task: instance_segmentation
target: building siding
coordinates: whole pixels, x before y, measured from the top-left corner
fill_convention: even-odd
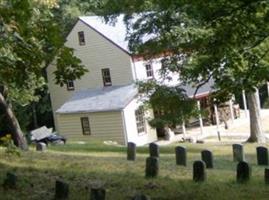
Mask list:
[[[121,144],[125,144],[125,138],[123,130],[123,125],[122,121],[121,112],[119,111],[117,112],[100,112],[96,113],[78,114],[57,114],[57,118],[59,127],[59,133],[64,136],[68,139],[77,140],[86,140],[97,139],[107,141],[107,140],[116,141]],[[91,135],[83,135],[81,123],[80,118],[83,117],[88,117],[90,123]]]
[[[159,59],[153,59],[149,61],[145,60],[142,60],[134,61],[133,66],[137,81],[138,80],[146,81],[150,79],[150,78],[147,77],[146,71],[146,67],[145,67],[147,63],[150,63],[152,66],[153,71],[153,75],[154,79],[165,84],[170,86],[174,86],[180,83],[179,80],[179,75],[180,74],[176,73],[169,72],[166,76],[170,78],[169,80],[165,79],[164,80],[162,76],[160,73],[161,67],[162,69],[161,58],[157,58]]]
[[[52,63],[47,69],[49,90],[50,92],[53,111],[55,117],[55,111],[65,102],[71,97],[74,92],[82,89],[86,89],[99,88],[103,87],[103,81],[102,76],[101,69],[109,67],[112,81],[112,85],[126,85],[134,82],[131,65],[131,57],[125,52],[106,39],[101,35],[95,31],[90,28],[85,24],[79,20],[73,28],[73,29],[68,36],[65,45],[70,47],[74,49],[75,55],[79,58],[89,71],[79,80],[74,81],[75,87],[75,91],[67,91],[66,86],[61,87],[54,84],[54,79],[55,77],[53,73],[56,69],[55,64]],[[78,39],[78,31],[84,31],[86,46],[80,46]],[[56,119],[55,121],[56,129],[58,129],[58,123]]]
[[[148,123],[146,119],[146,132],[142,134],[139,135],[137,130],[135,114],[135,110],[142,104],[136,99],[135,99],[129,103],[125,108],[123,112],[124,112],[125,123],[127,135],[127,138],[128,142],[133,142],[137,144],[138,145],[142,145],[153,142],[157,140],[157,136],[156,129],[153,129]],[[151,110],[146,110],[145,114],[145,118],[152,118],[153,114]]]

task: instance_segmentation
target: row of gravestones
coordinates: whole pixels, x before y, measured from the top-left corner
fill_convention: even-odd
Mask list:
[[[243,145],[239,144],[235,144],[231,147],[233,147],[233,157],[234,161],[238,161],[237,170],[237,182],[245,182],[249,180],[251,176],[251,170],[250,165],[246,162],[243,149]],[[213,156],[212,152],[208,150],[201,151],[201,156],[202,160],[195,161],[193,164],[193,181],[206,181],[206,168],[213,168]],[[145,177],[156,177],[159,172],[159,146],[152,142],[149,146],[149,152],[150,156],[146,160],[146,164]],[[179,146],[175,148],[176,160],[176,164],[186,166],[187,164],[187,153],[186,148]],[[256,148],[257,156],[257,161],[258,165],[268,165],[268,148],[260,146]],[[133,143],[128,143],[127,154],[127,160],[132,160],[133,162],[136,158],[136,145]],[[266,183],[269,183],[269,170],[267,167],[264,172],[264,178]]]
[[[69,195],[69,184],[64,182],[60,180],[56,180],[55,185],[55,198],[53,199],[59,200],[63,200],[68,199]],[[16,189],[17,187],[17,182],[18,178],[17,177],[14,173],[8,172],[6,175],[6,177],[3,184],[4,189]],[[102,187],[92,187],[91,189],[90,196],[90,200],[105,200],[106,196],[106,190]],[[151,199],[147,196],[142,194],[138,194],[133,197],[132,196],[132,200],[149,200]]]
[[[257,164],[260,165],[269,165],[268,149],[266,147],[260,146],[256,148],[257,160]],[[187,164],[187,153],[186,148],[179,146],[178,145],[175,149],[176,160],[176,164],[186,166]],[[243,161],[245,161],[245,156],[243,148],[243,145],[239,144],[234,144],[232,145],[233,151],[233,160],[238,162]],[[203,150],[201,153],[201,157],[202,159],[205,163],[207,168],[213,168],[213,155],[211,151],[207,150]],[[134,161],[136,160],[136,144],[131,142],[129,144],[128,142],[127,153],[127,160]],[[160,152],[159,147],[156,143],[151,143],[149,146],[149,157],[155,157],[159,158]]]

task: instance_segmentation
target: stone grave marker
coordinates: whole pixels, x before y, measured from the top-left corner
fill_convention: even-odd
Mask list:
[[[129,142],[127,148],[127,160],[134,161],[136,158],[136,144],[131,142]]]
[[[154,143],[150,143],[149,145],[149,149],[150,157],[159,157],[159,146],[158,145]]]
[[[17,186],[17,178],[18,180],[17,176],[13,173],[9,172],[7,172],[6,177],[4,180],[3,185],[4,188],[11,189],[15,189]]]
[[[241,161],[245,161],[245,157],[243,147],[243,145],[239,144],[234,144],[232,145],[233,149],[233,160],[236,161],[240,162]]]
[[[244,161],[240,161],[237,165],[237,182],[239,183],[243,183],[249,181],[249,180],[251,176],[251,169],[250,165],[246,162]]]
[[[153,178],[157,176],[159,172],[159,159],[156,157],[148,157],[146,160],[146,165],[145,176],[148,178]]]
[[[59,199],[63,200],[64,199],[68,199],[69,191],[69,185],[66,183],[62,181],[58,180],[56,180],[55,187],[55,199]]]
[[[204,161],[197,160],[199,161],[195,161],[193,164],[193,181],[198,182],[202,182],[206,181],[206,166],[204,162]]]
[[[264,173],[264,179],[266,184],[269,184],[269,168],[265,168]]]
[[[100,187],[92,187],[91,190],[90,200],[105,200],[106,196],[106,190],[104,188]]]
[[[176,164],[179,165],[186,166],[187,164],[187,155],[186,148],[179,146],[178,145],[175,149],[176,160]]]
[[[42,152],[46,150],[47,148],[46,144],[41,142],[40,142],[36,144],[36,151],[42,151]]]
[[[204,162],[205,162],[206,166],[206,168],[208,168],[212,169],[213,167],[213,155],[211,151],[207,150],[203,150],[201,153],[201,157]]]
[[[260,165],[267,165],[269,164],[268,161],[268,149],[265,147],[260,146],[256,148],[257,158],[257,164]]]

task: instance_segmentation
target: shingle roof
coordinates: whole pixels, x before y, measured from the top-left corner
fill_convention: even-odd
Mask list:
[[[114,86],[95,89],[82,90],[75,93],[72,98],[61,106],[56,112],[61,114],[76,113],[95,112],[112,111],[116,111],[121,110],[126,107],[129,102],[137,96],[138,92],[137,88],[133,85],[121,86]]]

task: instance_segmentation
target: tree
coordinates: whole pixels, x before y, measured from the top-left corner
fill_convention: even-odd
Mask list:
[[[140,82],[139,87],[140,97],[144,104],[147,108],[151,108],[154,112],[154,118],[149,120],[149,124],[166,135],[169,128],[170,129],[174,130],[177,125],[182,125],[183,122],[189,119],[193,116],[198,116],[198,112],[195,100],[189,98],[184,90],[177,86],[167,86],[152,80],[147,82]]]
[[[170,0],[149,0],[145,1],[137,0],[131,1],[123,0],[119,1],[110,0],[103,6],[106,17],[111,20],[120,13],[125,13],[125,19],[128,30],[129,47],[135,53],[143,54],[149,58],[162,53],[167,52],[167,56],[164,56],[162,62],[162,72],[171,71],[180,73],[182,80],[187,83],[195,84],[198,88],[213,78],[215,82],[215,90],[223,99],[223,95],[228,98],[234,93],[239,93],[244,89],[247,94],[250,116],[250,133],[249,142],[265,142],[265,135],[262,133],[257,99],[255,93],[256,89],[266,82],[269,78],[269,4],[268,0],[212,0],[205,2],[201,0],[191,0],[187,1],[181,0],[174,1]]]
[[[80,78],[86,71],[80,60],[73,55],[73,50],[63,46],[64,40],[61,34],[61,30],[58,25],[51,11],[57,8],[57,2],[54,0],[45,0],[41,1],[33,0],[2,0],[0,3],[0,88],[0,113],[4,114],[4,118],[7,124],[15,145],[23,149],[27,149],[27,145],[19,124],[12,110],[11,103],[15,101],[21,104],[26,104],[36,99],[35,90],[41,87],[46,83],[43,75],[44,70],[52,60],[56,58],[57,64],[57,71],[55,72],[56,82],[61,85],[65,84],[66,80]]]

